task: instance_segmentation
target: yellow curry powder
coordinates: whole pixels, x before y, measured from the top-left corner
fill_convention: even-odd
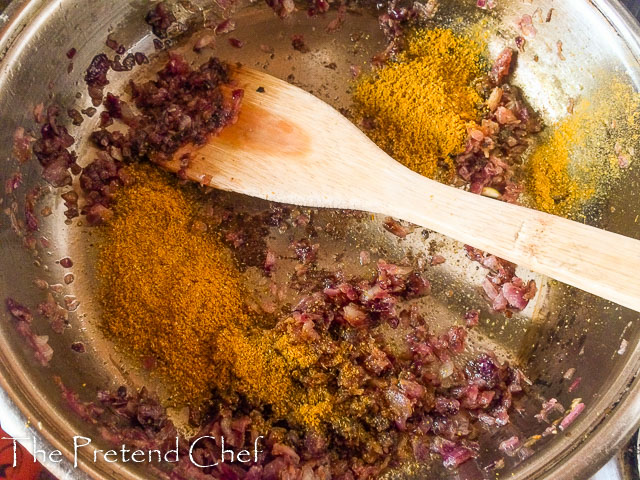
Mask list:
[[[308,374],[310,368],[315,367],[319,357],[312,345],[307,343],[294,343],[286,332],[261,330],[246,332],[228,330],[221,339],[228,345],[228,355],[233,358],[231,390],[241,393],[253,404],[270,404],[275,414],[281,417],[288,417],[292,422],[310,427],[319,427],[322,421],[331,420],[333,408],[332,396],[324,384],[304,390],[296,380],[301,376]]]
[[[99,243],[98,264],[104,330],[125,351],[142,361],[148,357],[155,359],[156,369],[171,390],[173,403],[199,406],[210,399],[214,390],[222,395],[240,393],[256,406],[270,404],[277,415],[306,426],[316,426],[330,418],[333,403],[326,387],[303,390],[296,381],[299,376],[307,374],[319,359],[312,343],[295,343],[290,331],[283,327],[278,331],[260,328],[259,319],[249,314],[245,304],[247,294],[240,274],[229,251],[215,235],[193,226],[199,221],[196,195],[189,188],[180,188],[174,178],[149,166],[131,167],[132,184],[120,189],[116,196],[114,216],[103,229],[103,237]]]
[[[219,373],[212,366],[211,359],[214,355],[212,338],[218,330],[232,325],[245,326],[251,323],[244,306],[244,295],[240,277],[226,248],[215,238],[193,228],[195,210],[187,194],[175,187],[167,176],[148,167],[136,167],[132,173],[135,183],[120,190],[116,197],[115,215],[104,230],[105,235],[100,243],[98,269],[100,277],[104,328],[112,336],[120,340],[134,354],[141,357],[151,356],[156,360],[159,373],[173,381],[176,401],[198,403],[206,398]]]
[[[527,194],[533,207],[549,213],[572,217],[579,215],[581,209],[591,199],[604,196],[615,182],[630,165],[640,138],[640,98],[631,85],[619,79],[609,78],[600,83],[607,86],[598,88],[586,98],[580,99],[574,107],[573,113],[552,126],[546,139],[534,150],[527,163]]]
[[[406,49],[395,59],[370,76],[366,76],[355,84],[353,96],[357,111],[364,117],[374,119],[374,127],[367,133],[378,145],[403,164],[422,175],[447,181],[451,179],[454,173],[452,157],[462,152],[469,127],[473,126],[480,116],[483,100],[473,84],[486,70],[486,65],[481,58],[485,48],[478,42],[458,35],[447,29],[419,30],[409,38]]]

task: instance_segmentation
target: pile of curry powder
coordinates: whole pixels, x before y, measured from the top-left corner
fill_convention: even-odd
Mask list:
[[[313,369],[319,357],[311,344],[295,342],[287,329],[265,330],[256,314],[250,312],[246,304],[247,291],[230,252],[214,232],[204,228],[199,214],[200,196],[194,187],[178,185],[177,179],[148,165],[136,165],[129,168],[130,184],[116,192],[113,218],[104,225],[98,247],[97,269],[100,282],[99,295],[102,308],[102,328],[120,349],[142,365],[151,364],[171,393],[170,404],[204,407],[214,398],[236,400],[240,394],[256,407],[269,405],[278,416],[303,426],[316,426],[331,415],[332,397],[325,387],[303,390],[295,380]]]
[[[217,238],[194,228],[195,206],[188,192],[180,189],[170,177],[149,167],[135,166],[131,171],[132,183],[118,191],[115,198],[114,216],[104,228],[104,237],[100,240],[98,267],[103,326],[108,335],[118,340],[124,349],[148,363],[156,363],[157,372],[171,381],[175,401],[199,403],[204,400],[220,374],[212,364],[212,359],[216,356],[214,338],[218,330],[234,325],[247,327],[251,322],[243,302],[243,286],[230,254]]]
[[[602,73],[596,76],[599,86],[594,91],[578,100],[572,112],[549,128],[544,139],[532,153],[526,164],[527,181],[526,198],[534,208],[553,214],[579,219],[583,208],[592,200],[605,197],[633,165],[634,154],[640,146],[640,96],[626,80]]]
[[[482,43],[471,38],[458,35],[449,29],[436,28],[431,30],[418,30],[408,38],[406,48],[395,58],[375,72],[358,80],[354,86],[353,99],[358,115],[373,126],[366,131],[370,138],[394,158],[409,168],[425,176],[447,182],[452,180],[454,174],[453,157],[463,152],[468,130],[481,118],[483,100],[473,84],[487,72],[487,65],[483,58],[485,48]]]

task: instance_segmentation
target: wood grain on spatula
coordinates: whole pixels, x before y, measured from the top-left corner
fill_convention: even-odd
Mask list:
[[[186,172],[188,178],[206,185],[274,201],[306,206],[354,209],[390,215],[431,229],[520,265],[640,312],[640,241],[523,207],[498,201],[438,183],[416,174],[395,161],[375,145],[354,125],[337,111],[307,92],[262,72],[240,67],[236,70],[236,82],[245,92],[238,122],[200,147],[187,146],[176,154],[176,159],[188,151],[192,158]],[[177,170],[180,163],[174,159],[166,168]]]

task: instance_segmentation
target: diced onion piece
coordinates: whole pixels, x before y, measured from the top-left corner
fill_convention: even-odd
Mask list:
[[[491,187],[483,187],[481,194],[484,196],[491,197],[489,198],[499,199],[501,195],[499,191]]]

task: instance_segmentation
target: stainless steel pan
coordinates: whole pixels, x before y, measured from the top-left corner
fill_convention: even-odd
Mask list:
[[[493,349],[522,366],[534,383],[529,408],[534,413],[544,398],[556,397],[566,406],[579,395],[588,407],[567,432],[543,439],[534,447],[535,454],[524,461],[509,463],[500,477],[561,479],[588,478],[618,450],[640,424],[640,325],[637,314],[568,287],[534,276],[542,288],[535,305],[510,319],[490,313],[478,289],[480,275],[465,257],[460,245],[432,233],[426,241],[419,231],[401,245],[386,235],[376,219],[325,242],[337,252],[356,252],[358,241],[387,250],[390,258],[417,257],[433,244],[450,260],[432,274],[434,294],[424,306],[438,326],[453,324],[468,307],[480,308],[485,319],[474,342],[480,347]],[[81,305],[70,317],[71,328],[60,336],[50,331],[43,320],[36,323],[37,332],[48,335],[55,352],[49,368],[39,367],[3,311],[0,315],[0,417],[3,427],[16,438],[27,432],[43,450],[60,449],[70,458],[70,440],[75,433],[98,439],[99,435],[68,410],[52,377],[58,375],[84,398],[93,399],[96,389],[150,381],[131,369],[99,332],[99,310],[91,296],[96,283],[92,270],[91,229],[64,223],[62,200],[53,192],[39,203],[38,211],[48,205],[54,213],[42,220],[41,233],[49,242],[39,241],[36,255],[23,248],[21,239],[12,232],[8,214],[0,214],[0,297],[12,296],[33,306],[44,299],[44,292],[34,285],[34,278],[61,285],[63,270],[57,260],[67,256],[73,257],[75,282],[63,287],[62,295],[74,295]],[[0,186],[19,165],[12,157],[12,137],[16,127],[35,128],[31,112],[35,105],[54,101],[68,107],[84,108],[90,104],[81,76],[94,55],[103,50],[108,29],[112,29],[118,40],[134,50],[154,53],[149,29],[142,19],[151,2],[138,0],[14,0],[0,18]],[[640,28],[616,0],[538,0],[534,3],[500,0],[498,9],[488,14],[475,7],[475,0],[443,1],[437,21],[444,23],[471,23],[485,15],[493,53],[514,40],[517,18],[540,7],[544,13],[552,6],[555,10],[552,22],[538,26],[539,35],[519,58],[515,80],[548,122],[565,115],[568,98],[591,94],[598,85],[599,71],[624,76],[636,86],[640,85]],[[330,36],[323,29],[335,13],[325,18],[309,18],[302,12],[287,21],[280,20],[263,4],[248,4],[237,11],[238,28],[233,35],[247,41],[243,49],[234,49],[219,41],[215,55],[257,66],[306,88],[336,107],[348,107],[349,65],[362,65],[383,45],[373,5],[350,14],[342,30]],[[640,239],[638,168],[606,200],[590,206],[587,222]],[[83,456],[77,469],[68,463],[45,463],[61,478],[149,478],[149,474],[120,464],[96,463]],[[174,3],[175,12],[185,24],[196,25],[221,14],[220,6],[206,0]],[[29,162],[20,167],[25,182],[20,195],[3,197],[1,209],[23,208],[24,192],[40,182],[37,162]],[[287,39],[294,33],[303,33],[313,52],[302,56],[292,50]],[[226,194],[223,199],[245,209],[264,209],[266,203]],[[569,394],[563,375],[571,367],[583,378],[579,390]],[[526,436],[540,433],[544,428],[530,416],[517,421]],[[335,212],[318,212],[319,222],[341,223]],[[84,341],[89,351],[81,356],[69,349],[72,341]],[[77,49],[72,73],[67,73],[66,52],[73,47]],[[93,126],[87,121],[80,127],[70,128],[78,140]],[[563,42],[566,61],[559,61],[554,50],[557,39]],[[127,78],[123,74],[108,87],[116,91]],[[260,48],[262,43],[274,48],[273,59]],[[77,147],[81,160],[87,147],[81,139]],[[452,298],[446,294],[451,284],[457,293]],[[454,472],[450,478],[465,477]],[[32,450],[32,440],[24,443]]]

